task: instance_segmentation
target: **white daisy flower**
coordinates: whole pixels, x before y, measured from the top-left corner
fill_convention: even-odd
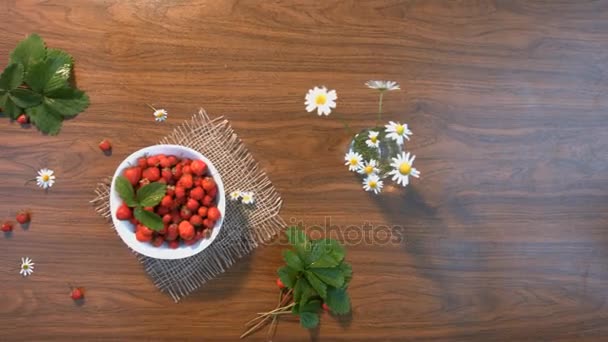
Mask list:
[[[333,90],[328,91],[326,87],[324,86],[320,88],[315,86],[314,88],[309,90],[305,98],[306,111],[311,112],[316,109],[319,116],[324,115],[328,116],[331,112],[332,108],[336,108],[337,92]]]
[[[363,162],[361,166],[357,171],[358,173],[369,176],[373,174],[377,174],[379,172],[377,160],[372,159],[368,162]]]
[[[385,131],[387,133],[386,137],[395,140],[397,144],[402,145],[405,139],[409,140],[409,135],[414,134],[408,128],[408,124],[402,124],[398,122],[396,123],[390,120],[389,124],[385,125],[386,128]]]
[[[349,171],[357,171],[361,166],[362,168],[362,157],[360,153],[350,150],[345,156],[344,161],[345,159],[345,165],[349,166]]]
[[[24,277],[30,275],[34,272],[34,265],[35,265],[29,257],[24,257],[26,258],[21,258],[21,261],[20,274],[24,276]]]
[[[383,181],[375,174],[370,174],[363,182],[363,186],[364,190],[369,192],[372,191],[376,194],[380,193],[382,189],[383,185]]]
[[[154,111],[153,116],[155,117],[155,121],[158,122],[162,122],[166,120],[168,115],[168,113],[166,110],[162,109],[158,109]]]
[[[373,131],[369,131],[368,137],[369,139],[365,141],[368,147],[377,148],[379,148],[379,142],[380,142],[378,138],[379,132]]]
[[[253,204],[254,202],[254,193],[252,192],[241,192],[241,196],[242,198],[241,200],[243,204]]]
[[[42,188],[47,189],[53,186],[53,185],[55,181],[54,171],[46,168],[44,168],[38,171],[38,175],[36,178],[37,185]]]
[[[241,191],[234,191],[230,193],[229,196],[232,201],[236,201],[236,200],[240,199],[241,195]]]
[[[403,152],[395,158],[392,158],[391,166],[393,169],[387,174],[392,175],[392,180],[396,182],[404,187],[409,184],[409,177],[410,175],[414,177],[419,178],[420,172],[416,169],[412,167],[415,158],[415,154],[410,157],[410,152],[407,153]]]
[[[365,82],[365,84],[370,88],[375,89],[381,91],[381,92],[386,91],[400,90],[400,87],[398,83],[394,81],[372,80]]]

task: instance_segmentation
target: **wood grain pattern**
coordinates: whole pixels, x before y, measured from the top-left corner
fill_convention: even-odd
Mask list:
[[[291,322],[281,322],[275,341],[364,341],[447,340],[451,341],[578,340],[607,340],[608,254],[608,106],[607,87],[608,1],[461,0],[457,1],[267,1],[123,0],[65,1],[7,0],[0,3],[0,55],[6,57],[17,41],[32,31],[41,34],[50,46],[65,49],[75,56],[77,83],[91,96],[92,106],[76,119],[66,122],[59,137],[47,137],[4,120],[0,121],[0,216],[9,217],[22,208],[31,208],[35,217],[28,231],[17,229],[11,238],[0,237],[0,340],[96,340],[173,339],[235,341],[251,314],[271,307],[276,299],[275,270],[280,264],[280,245],[264,246],[178,305],[156,290],[137,261],[89,204],[97,180],[111,174],[120,161],[134,150],[154,143],[203,105],[211,115],[226,115],[284,198],[282,217],[310,228],[329,220],[343,233],[349,225],[387,225],[405,241],[389,245],[363,243],[349,247],[348,259],[354,266],[352,319],[341,322],[324,316],[319,330],[311,334]],[[422,178],[405,191],[393,191],[378,199],[361,191],[357,179],[340,164],[348,141],[338,115],[357,130],[374,122],[376,96],[362,85],[367,79],[394,79],[404,91],[388,94],[384,117],[409,123],[415,134],[408,148],[415,153]],[[303,97],[308,88],[322,84],[338,90],[338,110],[326,119],[304,112]],[[56,170],[58,182],[48,194],[23,183],[41,166]],[[84,306],[74,306],[68,295],[67,282],[88,288]],[[35,275],[23,280],[17,273],[21,256],[30,256],[37,264]],[[171,118],[164,124],[155,124],[145,102],[168,109]],[[115,152],[106,158],[95,147],[102,138],[112,139]],[[248,340],[264,341],[265,332]]]

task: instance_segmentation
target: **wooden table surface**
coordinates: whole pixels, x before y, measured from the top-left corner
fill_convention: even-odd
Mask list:
[[[282,262],[280,245],[263,246],[178,304],[156,289],[134,256],[89,204],[97,181],[111,174],[122,159],[136,149],[153,144],[203,106],[213,116],[225,115],[276,186],[284,201],[281,215],[287,222],[303,224],[310,232],[325,224],[336,232],[354,231],[346,256],[356,272],[351,287],[353,317],[339,322],[324,314],[320,330],[310,333],[288,319],[280,324],[275,341],[397,341],[412,340],[491,341],[607,340],[608,224],[608,1],[259,1],[11,0],[0,3],[0,55],[6,61],[13,46],[32,31],[40,34],[50,46],[67,50],[75,57],[77,84],[91,96],[91,107],[75,119],[65,122],[59,136],[45,136],[4,119],[0,120],[0,219],[13,217],[17,210],[30,207],[34,216],[29,230],[17,229],[10,238],[0,236],[0,340],[181,340],[236,341],[252,314],[270,308],[276,302],[275,272]],[[374,123],[377,95],[363,85],[369,79],[397,80],[403,90],[386,96],[385,118],[407,122],[415,133],[409,146],[423,175],[405,190],[395,190],[378,197],[363,192],[358,179],[341,164],[349,138],[340,121],[344,118],[355,131]],[[338,108],[328,118],[305,112],[303,102],[308,88],[322,84],[338,91]],[[56,170],[57,183],[48,194],[25,182],[42,166]],[[80,307],[71,302],[67,282],[87,288],[86,303]],[[30,256],[37,265],[33,276],[24,279],[17,273],[21,256]],[[146,103],[169,110],[168,122],[155,124]],[[114,155],[105,158],[95,146],[103,137],[113,141]],[[357,231],[376,238],[355,242]],[[248,339],[264,341],[265,331]],[[387,231],[393,242],[384,243]]]

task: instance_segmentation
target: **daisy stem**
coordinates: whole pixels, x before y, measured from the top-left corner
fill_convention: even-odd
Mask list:
[[[158,110],[151,105],[146,103],[146,105],[152,109],[154,111]]]
[[[377,119],[376,126],[378,126],[380,121],[381,121],[382,106],[383,98],[384,91],[380,91],[379,102],[378,115]]]

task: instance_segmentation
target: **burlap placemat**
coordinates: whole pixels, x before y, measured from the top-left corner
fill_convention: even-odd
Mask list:
[[[228,121],[220,117],[211,120],[202,108],[191,120],[179,126],[168,136],[161,140],[159,144],[175,144],[190,147],[200,152],[212,161],[220,173],[227,194],[235,190],[253,191],[255,195],[255,204],[251,206],[227,200],[223,224],[219,235],[212,244],[200,253],[189,258],[174,260],[162,260],[147,257],[134,252],[157,287],[163,292],[169,293],[176,302],[210,280],[222,273],[238,259],[248,254],[260,244],[268,241],[285,227],[285,223],[278,214],[282,203],[281,198],[268,178],[234,132]],[[92,201],[97,212],[109,220],[112,229],[109,195],[111,178],[107,179],[97,185],[96,192],[97,197]]]

